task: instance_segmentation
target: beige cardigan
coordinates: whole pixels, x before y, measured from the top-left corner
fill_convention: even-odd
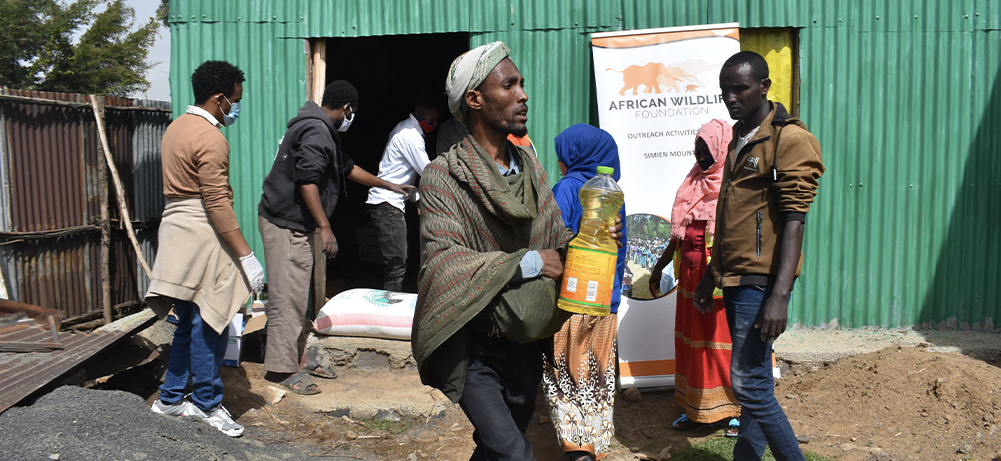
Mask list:
[[[168,199],[158,233],[159,248],[153,269],[152,280],[144,300],[158,316],[165,316],[171,308],[174,299],[194,302],[199,308],[202,319],[217,332],[221,333],[250,298],[251,290],[248,280],[243,274],[238,256],[232,251],[212,225],[203,201],[199,198]]]

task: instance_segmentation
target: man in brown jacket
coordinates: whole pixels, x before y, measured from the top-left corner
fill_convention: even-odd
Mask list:
[[[734,459],[761,459],[767,443],[777,460],[804,460],[789,422],[775,397],[771,366],[772,342],[786,329],[788,298],[802,265],[802,245],[805,217],[816,194],[819,179],[824,171],[819,143],[802,122],[790,116],[781,104],[769,102],[766,97],[770,86],[767,62],[757,53],[743,50],[724,62],[719,79],[722,96],[731,117],[737,121],[723,173],[721,196],[718,202],[714,245],[710,267],[693,296],[699,311],[706,312],[712,307],[711,293],[714,286],[721,287],[732,341],[731,384],[735,396],[742,407],[738,441],[734,449]]]

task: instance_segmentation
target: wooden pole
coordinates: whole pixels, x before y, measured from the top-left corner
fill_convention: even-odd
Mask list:
[[[326,86],[326,78],[325,39],[324,38],[314,39],[312,61],[312,76],[313,80],[310,84],[312,88],[312,101],[319,105],[321,103],[324,90]]]
[[[99,190],[101,238],[100,257],[100,272],[102,296],[102,304],[105,324],[109,324],[113,321],[111,305],[110,274],[110,233],[109,204],[107,176],[107,169],[105,163],[98,161]],[[106,150],[102,143],[98,149]],[[96,99],[91,95],[91,99],[96,105]],[[102,119],[98,110],[98,120]]]
[[[326,302],[325,296],[326,292],[326,275],[327,259],[323,252],[323,244],[318,230],[310,237],[314,240],[313,251],[314,261],[312,279],[313,307],[312,317],[314,318]],[[313,39],[311,62],[311,71],[312,81],[308,83],[311,90],[311,98],[317,105],[321,104],[324,90],[326,86],[326,73],[325,38]]]
[[[96,96],[91,95],[91,100],[95,115],[101,143],[109,171],[116,187],[118,203],[121,217],[120,222],[124,223],[129,237],[143,269],[148,277],[152,279],[152,272],[144,257],[132,226],[130,216],[125,199],[125,193],[111,154],[109,148],[104,126],[104,120],[102,112],[99,108]]]

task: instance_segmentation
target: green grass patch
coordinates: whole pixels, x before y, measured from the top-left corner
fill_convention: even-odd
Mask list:
[[[402,434],[411,428],[411,424],[401,421],[395,421],[371,418],[373,419],[366,420],[365,423],[369,428],[379,431],[397,435]]]
[[[715,437],[691,446],[671,456],[671,461],[733,461],[733,449],[737,438]],[[805,457],[807,461],[833,461],[833,458],[826,457],[810,452],[805,452]],[[762,461],[776,461],[771,453],[767,448]]]

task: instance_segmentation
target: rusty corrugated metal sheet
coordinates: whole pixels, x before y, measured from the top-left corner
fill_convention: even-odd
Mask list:
[[[63,349],[50,352],[0,353],[0,413],[49,383],[61,377],[126,335],[124,332],[104,332],[82,333],[59,332],[58,337]],[[52,342],[51,332],[32,325],[27,328],[0,335],[0,341],[12,341],[28,343]]]
[[[82,110],[50,105],[6,102],[5,118],[9,147],[10,165],[14,167],[10,172],[12,231],[20,232],[53,230],[89,224],[87,202],[91,198],[81,195],[85,181],[84,141],[85,136]],[[79,95],[12,91],[12,95],[80,102]]]
[[[0,248],[11,269],[6,275],[8,282],[14,289],[13,298],[21,302],[61,310],[71,317],[101,309],[101,299],[99,261],[100,232],[88,232],[57,239],[48,239],[16,242],[5,245]]]
[[[7,101],[4,106],[8,169],[5,179],[9,182],[10,232],[50,231],[90,225],[99,212],[96,168],[98,159],[95,152],[96,130],[92,116],[82,108],[77,108]],[[99,293],[91,279],[91,267],[97,274],[96,254],[92,255],[92,244],[100,241],[83,234],[77,234],[65,238],[29,241],[12,241],[0,248],[7,270],[5,274],[12,298],[24,302],[62,310],[72,316],[100,308]],[[85,102],[83,95],[9,90],[5,94],[81,103]]]
[[[162,176],[160,156],[160,147],[163,134],[172,120],[172,113],[160,111],[161,110],[171,111],[171,102],[142,100],[134,102],[136,106],[147,107],[159,110],[155,112],[133,111],[132,161],[133,191],[134,197],[131,209],[136,221],[158,221],[161,217],[165,203],[162,191]]]
[[[133,158],[132,162],[133,190],[134,197],[132,211],[136,221],[145,222],[146,228],[137,230],[137,236],[144,256],[151,268],[154,262],[157,245],[157,233],[165,202],[162,192],[162,174],[160,156],[160,147],[163,134],[172,120],[171,112],[160,112],[171,110],[171,103],[167,101],[136,100],[133,105],[155,109],[158,111],[133,112]],[[140,298],[145,295],[149,285],[149,280],[144,271],[140,270],[137,273],[137,294]]]
[[[117,111],[108,108],[105,112],[105,128],[109,146],[124,192],[126,204],[131,215],[128,219],[134,219],[133,178],[132,174],[133,152],[133,143],[132,139],[134,130],[131,111]],[[109,195],[109,215],[111,219],[121,219],[115,186],[110,177],[108,181]]]
[[[6,105],[0,104],[0,231],[7,232],[11,231],[10,197],[9,164],[9,149],[7,131],[6,114],[9,110]]]
[[[10,182],[10,193],[3,195],[10,218],[4,232],[55,231],[96,225],[100,216],[99,190],[101,165],[105,160],[99,149],[99,137],[91,106],[66,107],[28,101],[2,101],[5,169],[3,179]],[[100,230],[85,230],[66,237],[31,240],[9,240],[0,250],[11,297],[20,301],[62,310],[70,317],[99,311],[102,305],[99,273]],[[136,197],[161,196],[160,177],[154,182],[134,180],[134,151],[137,145],[143,146],[144,156],[159,156],[159,140],[153,152],[147,142],[138,143],[134,140],[138,126],[149,136],[163,130],[170,121],[170,113],[160,111],[118,110],[114,107],[133,107],[133,99],[108,97],[105,115],[109,147],[125,191],[127,205],[134,220]],[[137,258],[126,233],[113,222],[110,255],[112,306],[139,301],[149,280],[139,281]],[[4,94],[87,104],[86,95],[5,90]],[[119,217],[116,191],[109,177],[109,215],[113,220]],[[153,253],[150,239],[146,238],[146,252]],[[162,103],[149,102],[150,107],[162,109]]]

